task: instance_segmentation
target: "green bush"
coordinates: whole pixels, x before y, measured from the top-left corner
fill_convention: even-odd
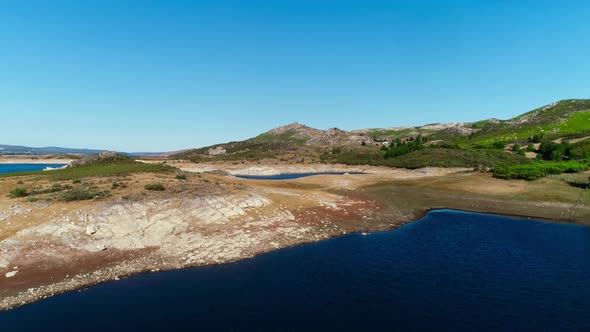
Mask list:
[[[72,188],[72,189],[65,191],[60,194],[59,199],[66,202],[73,201],[88,200],[93,199],[97,197],[103,197],[110,196],[110,191],[99,191],[94,189],[78,188]]]
[[[50,187],[45,189],[36,189],[32,190],[31,195],[37,195],[42,194],[59,192],[64,190],[67,189],[72,188],[69,186],[62,186],[59,184],[55,184]]]
[[[501,141],[497,141],[492,144],[492,146],[496,149],[504,149],[505,147],[505,143]]]
[[[175,178],[181,180],[186,180],[187,178],[186,174],[177,174]]]
[[[15,198],[26,197],[30,195],[30,193],[24,188],[19,187],[14,189],[9,192],[10,197]]]
[[[589,168],[587,164],[575,161],[569,161],[567,162],[541,162],[525,165],[513,165],[513,166],[494,168],[493,173],[494,177],[504,179],[522,179],[530,181],[538,179],[552,174],[573,173],[581,172],[586,170]]]
[[[154,183],[156,184],[148,184],[143,187],[147,190],[156,191],[164,191],[165,189],[165,188],[162,184],[158,183]]]

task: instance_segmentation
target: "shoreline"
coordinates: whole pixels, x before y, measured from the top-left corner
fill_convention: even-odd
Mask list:
[[[44,287],[41,289],[31,289],[24,295],[6,298],[0,301],[0,314],[42,301],[49,298],[73,292],[85,290],[96,286],[134,277],[139,275],[177,270],[182,270],[207,266],[229,264],[244,260],[252,259],[258,256],[277,251],[335,239],[343,237],[362,234],[365,230],[358,230],[358,231],[342,234],[336,234],[330,237],[321,239],[312,239],[284,247],[267,250],[251,255],[241,257],[223,262],[199,264],[190,264],[177,266],[153,268],[148,268],[160,260],[149,256],[140,258],[145,265],[139,269],[131,263],[119,265],[103,270],[98,270],[93,273],[97,279],[90,281],[81,280],[78,282],[74,281],[67,283],[58,283]],[[369,236],[372,233],[384,233],[396,231],[407,225],[419,222],[433,212],[446,211],[496,216],[524,220],[536,221],[545,223],[574,224],[589,227],[577,221],[572,221],[549,219],[522,215],[502,214],[498,213],[461,210],[449,208],[437,208],[426,210],[418,214],[418,218],[393,226],[371,230],[366,230]]]
[[[29,157],[23,158],[12,156],[9,157],[5,156],[0,156],[0,164],[68,164],[75,160],[74,159],[60,158],[33,158]]]
[[[175,179],[175,173],[163,174],[138,173],[112,178],[89,178],[84,181],[90,185],[113,191],[113,195],[102,199],[67,203],[56,201],[28,202],[22,199],[0,198],[0,264],[0,311],[6,311],[57,295],[144,273],[230,263],[273,251],[358,233],[388,232],[421,220],[431,212],[442,210],[485,214],[555,223],[589,225],[590,207],[577,201],[582,190],[552,179],[532,183],[516,180],[511,181],[494,179],[490,175],[458,169],[429,169],[413,170],[378,168],[364,168],[367,173],[359,175],[321,175],[291,180],[272,181],[239,179],[214,172],[188,173],[185,180]],[[7,192],[16,186],[51,187],[55,182],[16,177],[0,179],[0,192]],[[156,182],[164,183],[166,192],[151,192],[144,190],[144,184]],[[301,165],[280,165],[280,172],[300,173]],[[20,270],[14,278],[4,278],[4,274],[11,271],[15,265]],[[357,167],[334,166],[346,172],[353,172]],[[223,169],[223,165],[199,165],[204,168]],[[326,165],[303,165],[304,168],[322,169]],[[240,166],[252,170],[252,164]]]

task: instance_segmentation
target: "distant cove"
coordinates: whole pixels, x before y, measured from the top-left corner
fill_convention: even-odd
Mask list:
[[[432,211],[421,220],[390,232],[352,235],[277,251],[234,263],[139,275],[128,279],[96,286],[84,291],[68,293],[11,311],[0,313],[0,322],[7,331],[183,331],[205,330],[232,331],[581,331],[590,331],[590,281],[590,227],[446,210]]]
[[[0,174],[6,174],[10,173],[23,172],[40,171],[48,167],[54,168],[58,168],[63,166],[66,164],[0,164]]]

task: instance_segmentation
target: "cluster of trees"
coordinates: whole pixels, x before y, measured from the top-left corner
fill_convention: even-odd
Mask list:
[[[419,150],[424,148],[424,144],[428,141],[427,138],[418,135],[415,139],[411,138],[405,141],[400,140],[399,138],[392,142],[389,147],[385,146],[381,149],[385,151],[384,158],[387,159],[394,158],[403,155],[407,154],[414,151]]]
[[[562,161],[558,162],[538,163],[529,164],[515,165],[504,167],[494,168],[493,173],[494,177],[504,179],[522,179],[530,181],[544,177],[551,174],[572,173],[582,172],[588,169],[588,165],[578,161]]]
[[[542,159],[547,160],[557,161],[562,160],[577,160],[586,159],[590,158],[590,144],[579,144],[571,145],[568,141],[564,141],[561,143],[556,143],[549,141],[544,141],[539,148],[539,152],[542,157]]]

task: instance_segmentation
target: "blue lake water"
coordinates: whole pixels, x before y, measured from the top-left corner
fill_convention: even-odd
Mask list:
[[[47,167],[58,168],[64,166],[64,164],[0,164],[0,174],[13,173],[18,172],[22,172],[41,171]]]
[[[147,274],[62,295],[18,309],[0,314],[0,325],[3,331],[319,331],[590,331],[590,227],[553,223],[444,210],[430,212],[425,218],[394,231],[361,236],[357,234],[277,251],[231,264]]]
[[[311,176],[320,175],[333,175],[356,174],[365,174],[361,172],[316,172],[314,173],[290,173],[271,175],[235,175],[235,177],[246,179],[263,180],[285,180],[294,179]]]

